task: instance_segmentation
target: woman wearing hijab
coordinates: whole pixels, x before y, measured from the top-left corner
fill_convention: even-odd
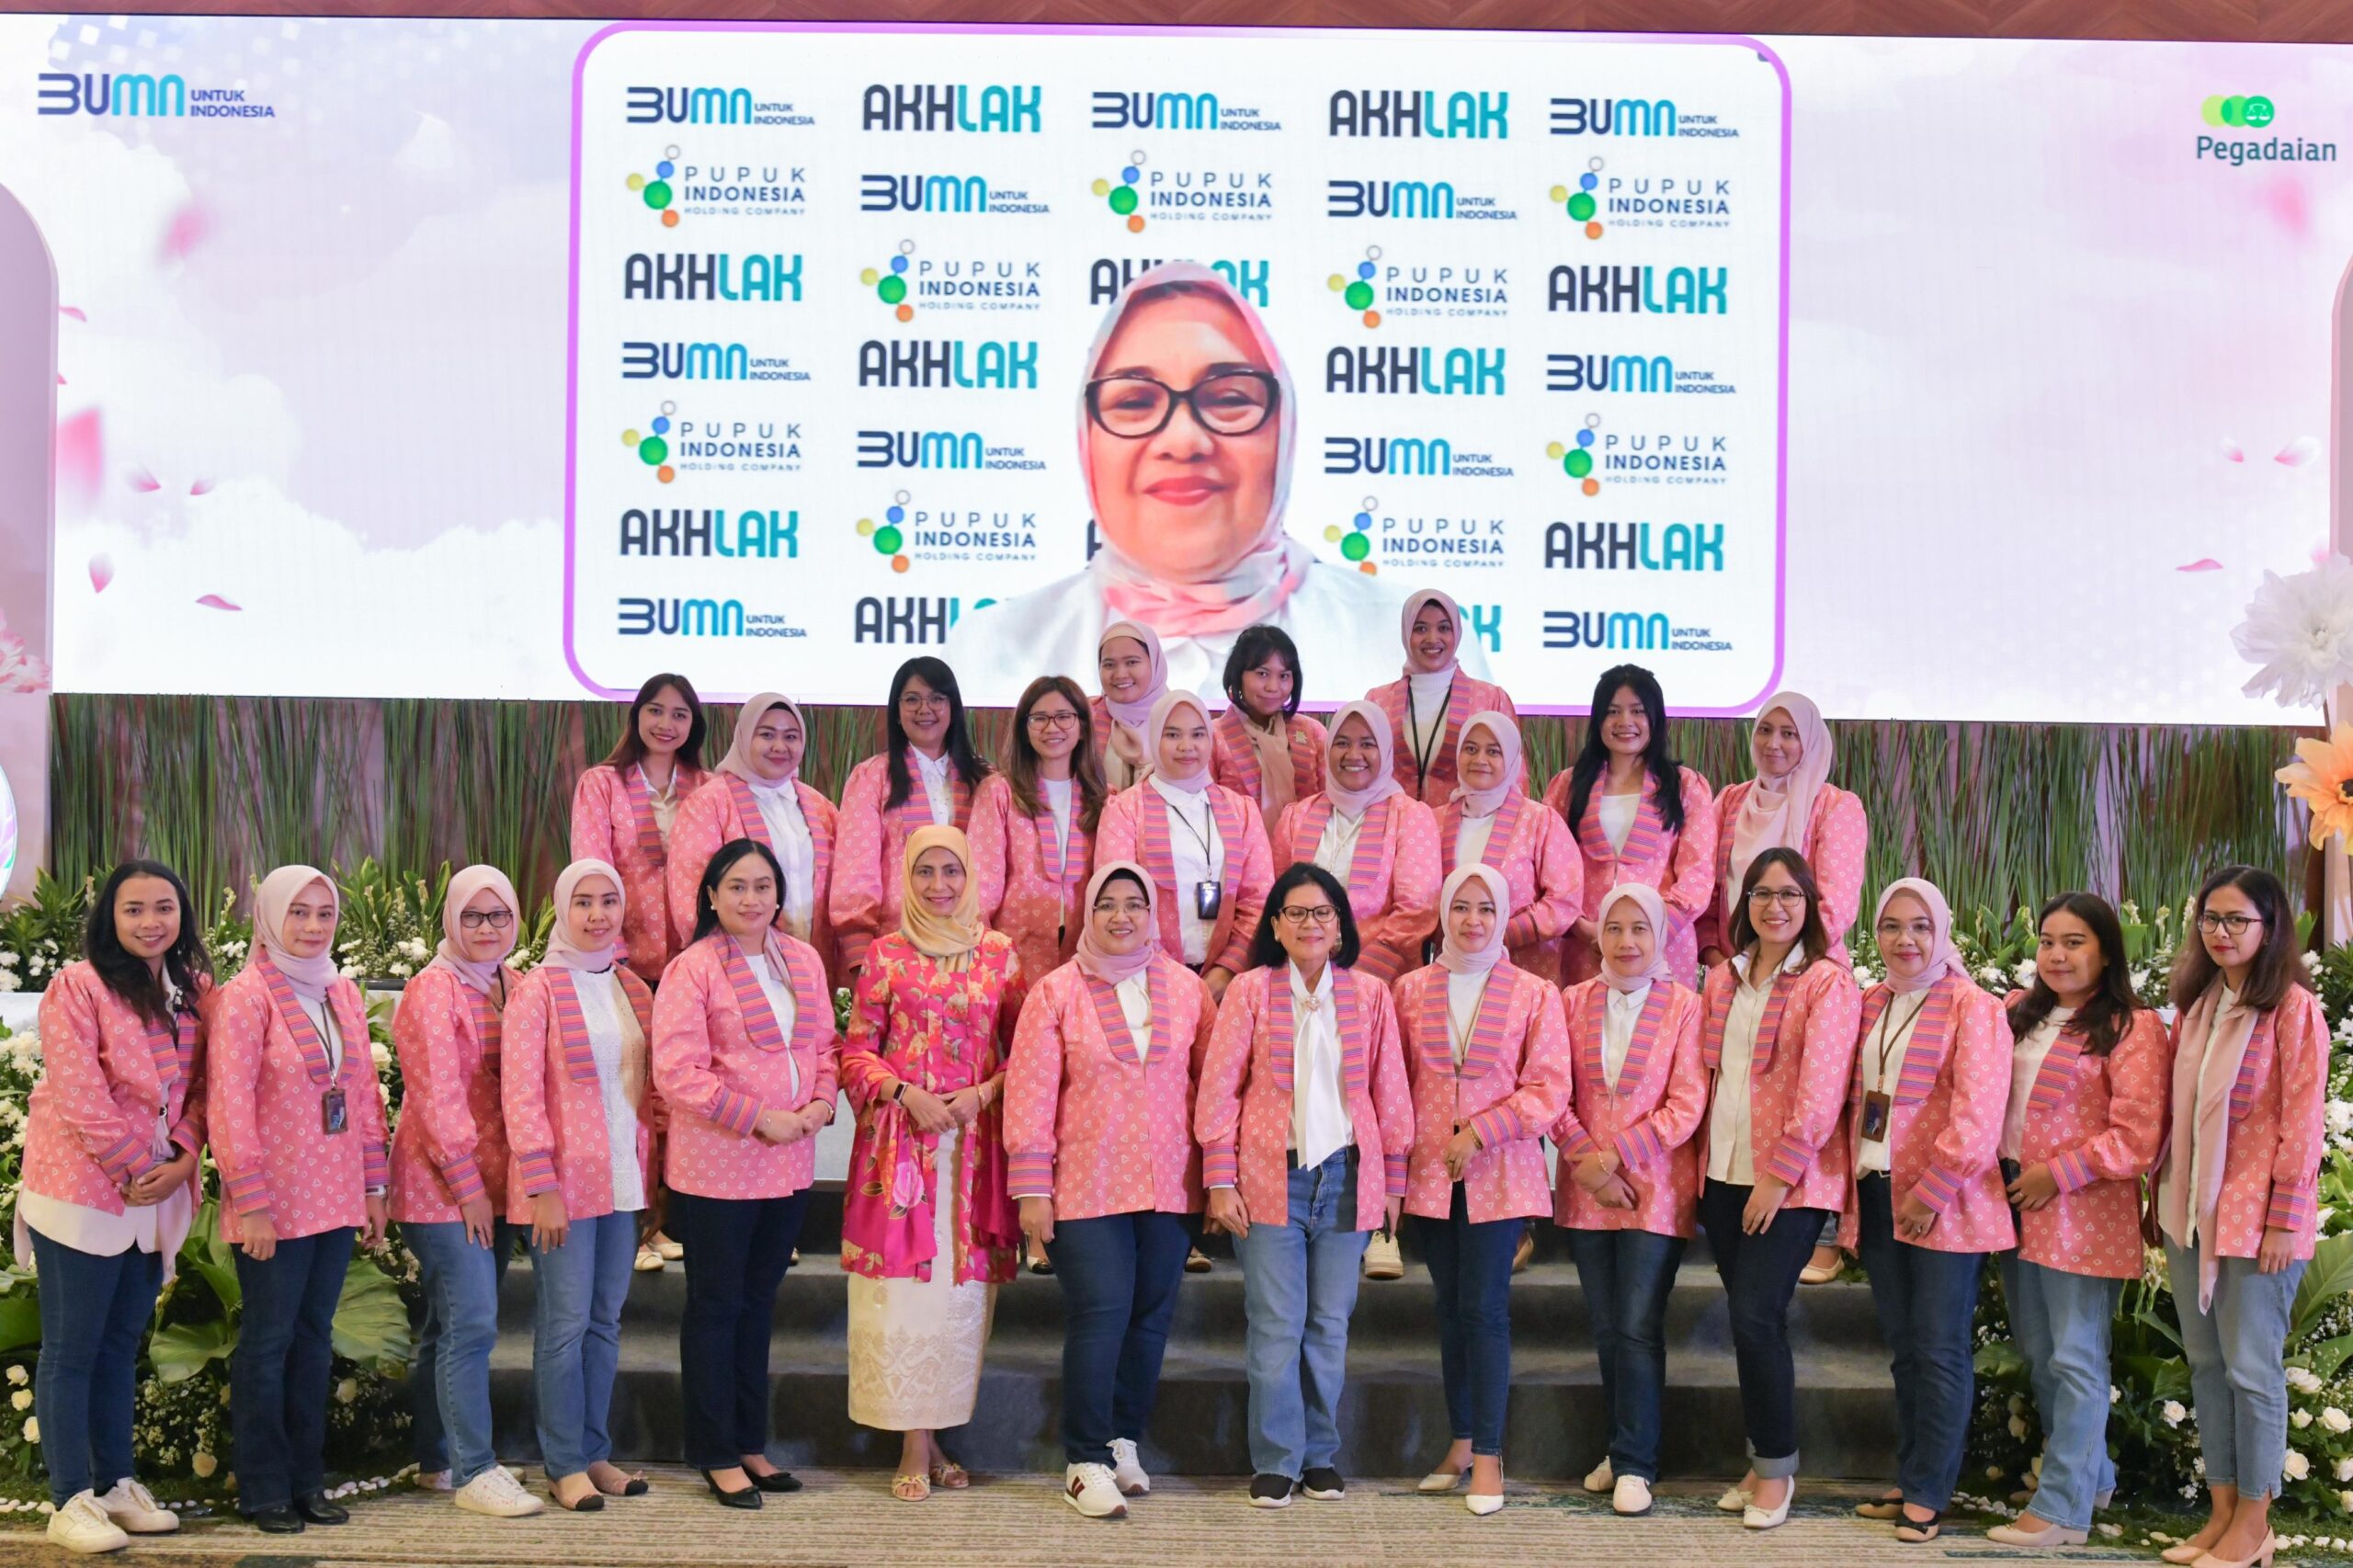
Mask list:
[[[1572,1068],[1560,994],[1549,982],[1512,966],[1506,954],[1510,892],[1500,872],[1475,862],[1447,877],[1440,903],[1441,950],[1436,962],[1402,977],[1393,990],[1404,1065],[1413,1091],[1415,1119],[1404,1202],[1435,1287],[1442,1370],[1452,1442],[1445,1460],[1421,1484],[1425,1492],[1452,1491],[1468,1477],[1467,1506],[1473,1515],[1489,1515],[1502,1506],[1501,1451],[1510,1378],[1511,1345],[1508,1295],[1513,1256],[1526,1217],[1549,1213],[1552,1207],[1541,1141],[1570,1101]]]
[[[410,1370],[414,1412],[412,1435],[422,1486],[451,1490],[458,1508],[499,1518],[537,1515],[543,1507],[494,1457],[488,1366],[497,1337],[497,1295],[518,1233],[506,1219],[508,1151],[501,1103],[502,1009],[519,977],[505,962],[518,938],[519,904],[508,878],[494,868],[474,864],[450,878],[441,910],[443,937],[434,959],[407,984],[393,1019],[393,1039],[404,1083],[402,1112],[391,1152],[389,1211],[418,1261],[426,1310]]]
[[[1699,1211],[1728,1301],[1750,1461],[1747,1473],[1717,1502],[1752,1529],[1773,1528],[1787,1521],[1799,1466],[1794,1364],[1788,1338],[1788,1306],[1813,1243],[1849,1199],[1848,1150],[1841,1124],[1855,1062],[1858,995],[1850,970],[1828,960],[1821,895],[1803,857],[1777,846],[1749,862],[1728,936],[1737,950],[1731,961],[1710,971],[1703,984],[1702,1064],[1711,1080],[1697,1162],[1702,1177]]]
[[[1064,1499],[1086,1517],[1125,1517],[1125,1498],[1150,1492],[1136,1448],[1151,1419],[1177,1286],[1202,1200],[1199,1152],[1190,1132],[1193,1095],[1217,1013],[1204,983],[1159,949],[1150,874],[1132,861],[1099,865],[1087,887],[1086,918],[1074,959],[1039,982],[1024,1006],[1005,1076],[1004,1129],[1008,1189],[1018,1204],[1023,1233],[1050,1251],[1066,1306],[1062,1379]]]
[[[1251,937],[1259,922],[1273,872],[1267,840],[1255,803],[1211,778],[1212,745],[1206,706],[1189,691],[1174,691],[1157,703],[1148,727],[1154,743],[1154,767],[1142,782],[1113,796],[1103,811],[1095,849],[1098,864],[1130,860],[1145,867],[1154,881],[1160,941],[1169,955],[1201,975],[1217,997],[1249,960]]]
[[[1466,719],[1457,744],[1457,783],[1446,802],[1436,809],[1441,864],[1447,875],[1466,865],[1483,864],[1502,874],[1510,900],[1504,937],[1513,968],[1559,983],[1559,943],[1583,905],[1582,871],[1576,844],[1556,813],[1529,798],[1514,782],[1522,776],[1522,737],[1516,721],[1504,711],[1482,710]]]
[[[113,869],[92,900],[82,959],[58,971],[41,997],[39,1018],[44,1073],[30,1093],[15,1210],[15,1257],[33,1260],[39,1276],[40,1349],[31,1393],[54,1507],[46,1530],[51,1542],[83,1554],[122,1548],[131,1535],[170,1533],[179,1523],[135,1477],[132,1443],[140,1346],[196,1210],[199,1156],[206,1137],[205,1040],[199,1006],[211,983],[211,969],[178,874],[158,861],[128,860]]]
[[[1041,589],[965,612],[949,637],[949,652],[983,696],[1001,701],[1038,669],[1084,669],[1112,622],[1124,619],[1154,630],[1163,641],[1167,681],[1174,687],[1200,690],[1222,670],[1235,636],[1254,622],[1279,625],[1302,645],[1329,649],[1331,692],[1356,690],[1378,677],[1378,656],[1361,651],[1360,626],[1392,612],[1398,600],[1381,579],[1321,561],[1282,526],[1296,447],[1296,395],[1281,358],[1256,311],[1211,268],[1176,261],[1142,272],[1113,303],[1086,357],[1075,406],[1080,461],[1101,544],[1084,572]]]
[[[332,1370],[332,1322],[357,1236],[372,1248],[385,1233],[388,1171],[385,1111],[359,989],[338,973],[332,953],[340,898],[324,872],[294,864],[273,870],[256,892],[253,952],[241,974],[210,994],[208,1118],[221,1182],[222,1237],[234,1245],[244,1315],[230,1373],[240,1512],[267,1533],[298,1533],[308,1524],[341,1525],[349,1513],[324,1495],[324,1446]]]
[[[2190,1375],[2211,1517],[2188,1540],[2162,1553],[2168,1560],[2228,1568],[2270,1558],[2277,1544],[2268,1521],[2284,1471],[2288,1423],[2283,1347],[2301,1279],[2315,1248],[2317,1174],[2325,1148],[2330,1032],[2302,961],[2293,908],[2279,880],[2268,870],[2235,865],[2218,869],[2200,889],[2194,910],[2198,941],[2185,943],[2175,967],[2170,1136],[2153,1187],[2152,1208],[2165,1251]]]
[[[1318,1502],[1343,1498],[1336,1413],[1345,1380],[1347,1320],[1354,1307],[1366,1237],[1378,1227],[1393,1230],[1405,1193],[1415,1104],[1402,1056],[1394,1004],[1386,987],[1353,969],[1359,944],[1344,888],[1320,866],[1295,863],[1275,881],[1243,973],[1222,999],[1197,1093],[1194,1125],[1202,1152],[1208,1227],[1233,1234],[1245,1275],[1253,1506],[1284,1508],[1299,1490]]]
[[[641,1218],[658,1182],[654,1140],[665,1115],[648,1071],[653,994],[618,958],[625,909],[622,878],[608,862],[575,860],[558,876],[553,892],[555,921],[542,961],[513,988],[502,1022],[501,1101],[510,1149],[507,1215],[518,1226],[529,1225],[535,1292],[533,1362],[534,1405],[544,1469],[557,1505],[574,1513],[601,1510],[606,1497],[642,1494],[648,1483],[611,1464],[608,1418],[619,1352],[619,1320],[638,1245]]]
[[[708,778],[702,760],[707,722],[693,686],[684,676],[665,673],[648,678],[631,703],[623,733],[605,760],[584,771],[574,790],[571,821],[572,858],[601,859],[621,870],[628,913],[622,945],[630,968],[649,984],[658,984],[664,968],[683,944],[665,920],[668,849],[681,809]]]
[[[1640,665],[1625,665],[1605,671],[1595,687],[1584,744],[1573,766],[1552,778],[1544,802],[1571,831],[1582,861],[1583,883],[1588,901],[1629,882],[1642,882],[1659,890],[1667,925],[1658,932],[1665,962],[1681,985],[1695,984],[1699,968],[1696,926],[1717,900],[1717,809],[1705,778],[1673,757],[1664,696],[1654,674]],[[1574,927],[1561,945],[1563,981],[1574,985],[1599,972],[1598,903],[1578,910]]]
[[[844,785],[837,855],[827,901],[837,953],[832,975],[836,984],[854,989],[870,943],[900,926],[904,845],[926,824],[968,830],[974,792],[993,770],[972,743],[964,704],[954,672],[938,658],[920,656],[905,661],[895,674],[882,719],[884,751],[856,765]]]
[[[833,1119],[836,1098],[837,1052],[832,997],[816,949],[789,929],[782,897],[789,880],[771,847],[745,836],[722,846],[701,870],[692,942],[672,965],[653,1010],[652,1075],[670,1119],[664,1163],[675,1224],[686,1246],[687,1303],[679,1324],[686,1456],[724,1506],[757,1508],[763,1494],[798,1491],[799,1482],[768,1460],[769,1347],[777,1291],[791,1262],[814,1175],[814,1137]]]
[[[1022,982],[1011,938],[983,926],[966,837],[954,827],[928,826],[911,834],[904,851],[899,929],[876,940],[857,984],[841,1077],[858,1116],[844,1202],[842,1259],[849,1279],[849,1415],[855,1423],[904,1434],[893,1496],[909,1502],[969,1486],[969,1476],[938,1445],[938,1430],[963,1426],[972,1416],[997,1286],[1012,1278],[1020,1233],[1007,1187],[1002,1109],[1004,1053],[1020,1010]]]
[[[1228,657],[1222,682],[1230,705],[1215,721],[1213,775],[1216,781],[1256,802],[1264,821],[1274,822],[1289,805],[1323,790],[1328,733],[1316,720],[1297,713],[1304,687],[1297,648],[1287,634],[1274,626],[1257,625],[1244,631]]]
[[[1694,1139],[1707,1107],[1708,1081],[1701,1059],[1701,998],[1672,969],[1665,951],[1671,919],[1655,887],[1630,881],[1597,900],[1598,974],[1568,989],[1565,1012],[1575,1064],[1574,1101],[1551,1131],[1563,1165],[1553,1212],[1567,1238],[1591,1315],[1608,1421],[1607,1452],[1584,1481],[1588,1492],[1609,1492],[1614,1512],[1631,1517],[1650,1512],[1662,1440],[1665,1313],[1677,1269],[1696,1225],[1700,1168]]]
[[[1404,793],[1390,767],[1392,745],[1385,716],[1372,704],[1360,701],[1345,705],[1336,712],[1326,790],[1287,809],[1272,835],[1287,864],[1312,860],[1345,882],[1358,924],[1360,946],[1358,966],[1374,979],[1389,984],[1417,961],[1438,920],[1439,854],[1436,820],[1430,809]]]
[[[1714,801],[1714,892],[1696,926],[1701,961],[1711,967],[1725,962],[1733,906],[1748,862],[1768,846],[1785,846],[1807,859],[1821,890],[1824,925],[1833,962],[1849,964],[1846,937],[1858,915],[1869,839],[1869,820],[1860,798],[1828,782],[1835,752],[1829,729],[1811,698],[1784,690],[1768,699],[1752,731],[1750,746],[1756,777],[1729,785]]]
[[[1029,684],[1015,710],[1004,767],[984,781],[975,797],[970,835],[983,922],[1011,938],[1024,975],[1043,976],[1067,960],[1084,931],[1083,895],[1106,791],[1091,743],[1089,709],[1076,683],[1066,676],[1042,676]]]
[[[666,906],[677,952],[695,940],[703,873],[719,846],[746,837],[767,847],[782,869],[779,924],[784,932],[813,947],[830,963],[833,945],[828,906],[838,821],[834,804],[800,777],[809,744],[806,716],[798,704],[778,692],[761,692],[742,705],[732,740],[707,788],[697,790],[679,810],[668,856]]]
[[[1464,621],[1452,597],[1433,587],[1410,594],[1400,617],[1406,658],[1402,678],[1370,689],[1365,699],[1385,711],[1397,742],[1394,771],[1399,783],[1412,797],[1435,806],[1445,802],[1457,784],[1457,750],[1463,725],[1472,714],[1489,710],[1516,718],[1512,698],[1501,687],[1475,678],[1462,669]],[[1510,787],[1525,790],[1525,778],[1515,772]]]
[[[1159,639],[1151,628],[1134,620],[1120,619],[1106,627],[1098,643],[1097,665],[1104,694],[1089,703],[1096,751],[1108,788],[1115,790],[1133,786],[1150,767],[1150,751],[1145,730],[1153,708],[1168,688],[1165,664]]]
[[[1970,978],[1951,941],[1951,916],[1942,893],[1926,880],[1906,877],[1888,885],[1880,897],[1873,931],[1887,977],[1861,1000],[1855,1085],[1848,1109],[1852,1199],[1841,1218],[1841,1244],[1859,1248],[1891,1361],[1897,1398],[1898,1539],[1912,1543],[1935,1540],[1958,1479],[1973,1405],[1973,1321],[1985,1257],[2014,1247],[2017,1236],[1997,1160],[2009,1089],[2012,1040],[2005,1010]]]

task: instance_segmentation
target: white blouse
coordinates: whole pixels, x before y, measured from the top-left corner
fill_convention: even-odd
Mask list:
[[[1863,1092],[1878,1092],[1893,1097],[1926,997],[1925,992],[1914,996],[1892,994],[1877,1022],[1859,1043],[1859,1068]],[[1857,1163],[1857,1176],[1889,1173],[1893,1167],[1890,1140],[1883,1138],[1860,1140]],[[1892,1132],[1893,1121],[1892,1114],[1885,1126]]]
[[[1147,1065],[1153,1044],[1153,1035],[1149,987],[1149,968],[1118,983],[1113,988],[1129,1031],[1131,1043],[1139,1062]]]
[[[660,838],[667,846],[680,800],[677,790],[677,776],[675,767],[667,784],[658,789],[653,785],[651,778],[641,767],[641,775],[647,787],[649,801]]]
[[[1435,769],[1438,760],[1438,749],[1442,744],[1446,713],[1456,669],[1435,673],[1415,673],[1408,676],[1409,699],[1405,736],[1399,737],[1415,759],[1427,758],[1427,766]]]
[[[619,1211],[637,1211],[647,1206],[643,1173],[637,1156],[638,1115],[622,1081],[621,1062],[632,1037],[642,1049],[642,1033],[617,974],[610,971],[574,973],[574,990],[580,1003],[597,1074],[610,1155],[614,1209]]]
[[[1613,851],[1621,854],[1638,815],[1643,798],[1640,793],[1620,795],[1597,794],[1595,798],[1599,824]]]
[[[1146,781],[1166,804],[1171,820],[1168,833],[1175,885],[1171,892],[1177,911],[1184,961],[1189,965],[1205,964],[1215,921],[1199,916],[1195,897],[1196,883],[1221,880],[1226,854],[1206,789],[1190,794],[1168,784],[1154,773]],[[1232,897],[1231,889],[1222,896]]]
[[[1492,971],[1464,973],[1449,971],[1447,974],[1449,1039],[1453,1060],[1458,1068],[1461,1065]]]
[[[945,750],[938,759],[926,757],[919,751],[914,751],[917,775],[925,792],[934,825],[950,825],[953,821],[952,758]]]
[[[1752,1118],[1751,1074],[1756,1040],[1773,985],[1753,986],[1746,983],[1750,956],[1745,951],[1731,959],[1736,981],[1728,1011],[1710,1112],[1709,1178],[1731,1185],[1755,1184]],[[1803,948],[1795,946],[1781,966],[1784,973],[1795,972],[1803,960]]]
[[[1604,1020],[1603,1062],[1605,1079],[1614,1093],[1635,1030],[1653,987],[1647,981],[1638,988],[1624,993],[1609,987]]]
[[[813,917],[814,839],[800,804],[794,779],[788,778],[774,786],[758,780],[746,780],[785,879],[782,899],[788,927],[798,937],[808,940]]]
[[[1040,778],[1038,782],[1054,824],[1057,846],[1062,857],[1067,857],[1071,835],[1073,780]]]
[[[746,952],[745,957],[748,967],[760,986],[783,1037],[789,1042],[794,1031],[797,1020],[796,1002],[788,975],[779,975],[764,953]],[[790,1097],[797,1102],[801,1095],[801,1079],[797,1062],[788,1048],[783,1051],[789,1073]]]
[[[1465,814],[1459,824],[1453,865],[1458,868],[1482,863],[1500,812],[1476,817]]]
[[[2044,1061],[2067,1022],[2075,1017],[2075,1009],[2055,1006],[2042,1022],[2015,1044],[2010,1091],[1999,1150],[2000,1157],[2015,1161],[2022,1160],[2023,1135],[2031,1093]]]
[[[1364,821],[1363,815],[1347,816],[1336,804],[1324,825],[1313,853],[1313,862],[1332,874],[1346,885]]]
[[[1289,1147],[1296,1153],[1301,1170],[1318,1165],[1353,1142],[1353,1131],[1342,1086],[1342,1051],[1337,1031],[1333,991],[1335,966],[1327,962],[1312,994],[1294,963],[1285,963],[1285,971],[1290,989],[1294,1024],[1293,1087]]]

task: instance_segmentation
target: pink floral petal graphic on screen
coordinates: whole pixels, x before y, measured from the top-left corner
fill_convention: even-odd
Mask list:
[[[209,233],[210,220],[200,207],[191,204],[179,210],[168,223],[161,244],[160,260],[184,259]]]
[[[2281,465],[2292,468],[2301,468],[2311,462],[2320,452],[2320,444],[2315,437],[2304,436],[2294,438],[2276,454],[2273,460]]]
[[[209,494],[214,487],[214,481],[209,478],[199,478],[191,483],[188,493],[191,496],[199,496]]]
[[[62,489],[69,493],[78,504],[86,505],[98,494],[103,464],[103,439],[100,412],[93,408],[63,420],[57,427],[56,450],[57,477]]]
[[[199,597],[195,602],[202,606],[228,611],[240,611],[242,607],[216,594],[207,594]]]
[[[112,580],[115,574],[114,564],[109,554],[104,551],[92,554],[88,563],[88,571],[94,591],[103,592]]]
[[[2229,461],[2242,464],[2245,460],[2245,453],[2243,449],[2235,440],[2226,437],[2221,442],[2222,455]]]
[[[60,313],[74,320],[86,323],[87,318],[84,311],[78,307],[69,306],[60,306]]]
[[[2197,573],[2223,570],[2222,563],[2209,556],[2177,567],[2176,572],[2186,573]]]
[[[2285,230],[2299,238],[2308,237],[2311,225],[2309,198],[2302,183],[2291,177],[2281,176],[2262,188],[2258,198],[2261,207]]]
[[[126,481],[132,489],[143,493],[153,493],[160,490],[162,485],[145,466],[135,466],[127,472]]]

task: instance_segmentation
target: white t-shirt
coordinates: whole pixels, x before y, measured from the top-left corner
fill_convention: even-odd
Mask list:
[[[1745,951],[1732,958],[1735,983],[1726,1019],[1710,1115],[1709,1178],[1731,1185],[1755,1184],[1752,1115],[1751,1074],[1756,1040],[1773,986],[1750,986],[1746,982],[1750,956]],[[1782,973],[1794,972],[1803,961],[1803,947],[1794,947],[1782,964]]]
[[[779,975],[763,952],[745,952],[747,966],[759,984],[784,1038],[790,1042],[797,1023],[797,1007],[789,975]],[[801,1082],[797,1061],[788,1050],[783,1052],[788,1065],[790,1097],[797,1102],[801,1096]]]
[[[1346,885],[1363,824],[1363,817],[1345,815],[1336,805],[1326,821],[1313,854],[1313,862],[1332,874]]]
[[[1438,765],[1449,696],[1456,671],[1451,669],[1433,674],[1416,672],[1407,676],[1409,699],[1405,736],[1398,737],[1413,756],[1433,770]]]
[[[610,1156],[614,1210],[631,1212],[646,1207],[643,1174],[637,1156],[638,1115],[624,1085],[620,1068],[628,1034],[642,1037],[634,1012],[614,971],[575,972],[574,980],[597,1073]]]
[[[1198,793],[1188,793],[1167,783],[1155,774],[1146,781],[1166,804],[1170,823],[1168,834],[1175,886],[1170,895],[1176,900],[1185,963],[1192,966],[1206,963],[1215,920],[1201,918],[1197,912],[1195,886],[1203,881],[1222,881],[1225,853],[1206,788]],[[1222,896],[1233,896],[1230,888]]]
[[[1333,992],[1335,966],[1327,963],[1313,993],[1308,990],[1294,963],[1283,966],[1290,987],[1294,1025],[1292,1102],[1289,1147],[1297,1153],[1300,1169],[1317,1165],[1353,1142],[1353,1127],[1349,1118],[1342,1083],[1342,1057]]]
[[[1607,1083],[1614,1093],[1633,1036],[1653,986],[1647,982],[1634,990],[1620,992],[1613,988],[1608,989],[1603,1045],[1603,1067]]]
[[[925,793],[934,825],[950,825],[953,821],[953,788],[950,776],[953,764],[951,757],[945,750],[938,759],[928,758],[917,750],[913,752],[918,778]]]
[[[1450,971],[1447,971],[1449,1039],[1453,1061],[1459,1068],[1462,1062],[1492,971],[1465,973]]]
[[[2075,1016],[2075,1009],[2055,1006],[2042,1022],[2015,1044],[2010,1089],[1999,1150],[2001,1158],[2022,1161],[2023,1134],[2031,1094],[2044,1060],[2068,1021]]]
[[[1621,853],[1638,815],[1643,797],[1638,793],[1620,795],[1597,794],[1595,798],[1599,824],[1614,852]]]
[[[1040,778],[1038,783],[1053,822],[1057,846],[1063,857],[1067,858],[1072,814],[1073,781],[1067,778]]]
[[[1927,991],[1914,995],[1892,994],[1876,1023],[1861,1041],[1858,1051],[1862,1091],[1881,1093],[1893,1097],[1919,1016],[1926,1006]],[[1865,1138],[1859,1143],[1858,1176],[1892,1171],[1891,1140]],[[1892,1133],[1893,1123],[1892,1113],[1885,1127]]]
[[[1482,863],[1500,812],[1475,817],[1466,813],[1461,819],[1458,830],[1453,865],[1458,868]]]

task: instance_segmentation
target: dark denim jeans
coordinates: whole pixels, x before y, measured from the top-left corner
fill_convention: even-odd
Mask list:
[[[1197,1217],[1152,1211],[1059,1221],[1047,1250],[1064,1296],[1065,1333],[1062,1366],[1063,1434],[1066,1463],[1111,1463],[1111,1439],[1141,1440],[1154,1406],[1167,1335]]]
[[[1518,1216],[1479,1223],[1469,1221],[1463,1185],[1453,1185],[1449,1217],[1441,1221],[1417,1215],[1412,1219],[1436,1293],[1442,1377],[1452,1438],[1471,1440],[1475,1456],[1500,1456],[1506,1416],[1511,1359],[1509,1293],[1512,1257],[1525,1226]]]
[[[1688,1243],[1683,1238],[1632,1229],[1608,1230],[1569,1229],[1565,1233],[1587,1304],[1599,1366],[1605,1409],[1609,1413],[1608,1452],[1614,1474],[1657,1480],[1665,1363],[1664,1324],[1669,1296]]]
[[[704,1470],[728,1469],[742,1463],[742,1456],[765,1453],[769,1435],[769,1352],[778,1292],[802,1227],[809,1196],[807,1189],[788,1197],[754,1199],[722,1199],[672,1191],[668,1214],[668,1233],[685,1248],[687,1302],[680,1327],[681,1381],[685,1405],[684,1445],[688,1463]]]
[[[1890,1353],[1898,1422],[1897,1483],[1906,1503],[1939,1511],[1950,1504],[1968,1434],[1973,1397],[1973,1320],[1985,1254],[1940,1252],[1900,1240],[1893,1234],[1892,1181],[1881,1173],[1859,1180],[1859,1256],[1870,1279],[1881,1333]]]
[[[1751,1237],[1742,1231],[1742,1215],[1753,1188],[1708,1179],[1704,1184],[1698,1210],[1728,1298],[1750,1465],[1760,1480],[1793,1476],[1799,1468],[1793,1360],[1788,1338],[1787,1309],[1822,1229],[1825,1210],[1784,1207],[1762,1233]]]
[[[354,1228],[341,1227],[278,1243],[270,1259],[256,1262],[239,1248],[234,1262],[243,1299],[242,1327],[231,1365],[231,1409],[239,1508],[247,1515],[267,1511],[323,1489],[326,1408],[332,1386],[332,1324],[353,1250]]]
[[[34,1402],[53,1502],[61,1506],[85,1489],[107,1494],[119,1480],[133,1475],[133,1429],[137,1360],[142,1339],[159,1294],[162,1256],[131,1247],[114,1256],[92,1256],[28,1228],[37,1268],[41,1341],[34,1371]]]

